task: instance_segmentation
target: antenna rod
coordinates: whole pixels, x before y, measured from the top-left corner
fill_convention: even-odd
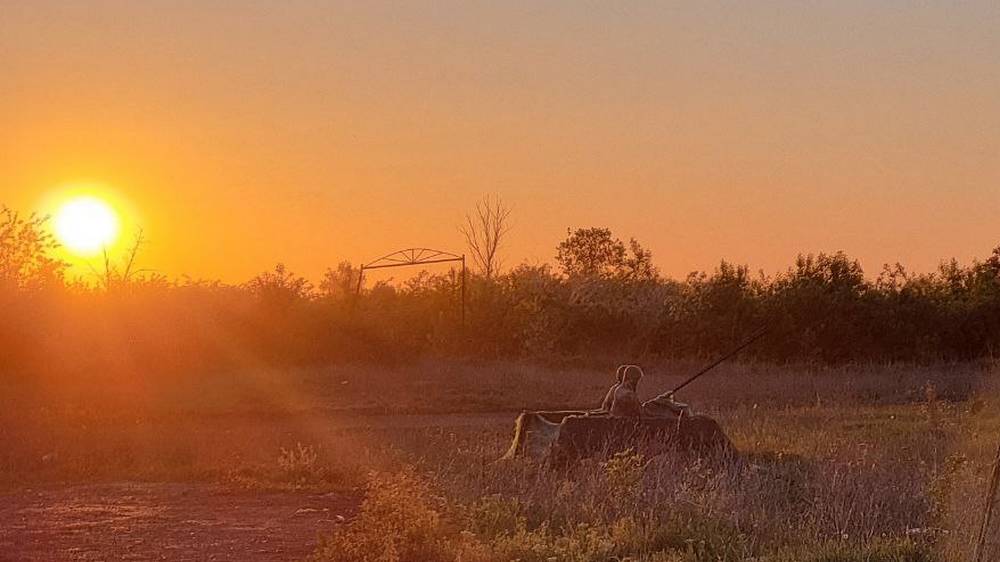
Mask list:
[[[657,399],[669,396],[677,392],[695,380],[720,364],[738,353],[765,335],[768,331],[768,327],[764,327],[759,330],[747,340],[734,349],[719,358],[690,377],[672,390],[657,397]]]

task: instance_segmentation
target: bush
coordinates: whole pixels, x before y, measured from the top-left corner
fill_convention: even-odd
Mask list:
[[[372,474],[367,482],[364,499],[358,517],[322,539],[320,544],[310,561],[357,562],[381,561],[390,562],[434,562],[455,560],[457,536],[446,527],[442,513],[445,506],[442,499],[433,495],[428,485],[410,469],[394,474]]]
[[[65,280],[64,265],[52,256],[57,245],[40,217],[24,218],[0,206],[0,345],[8,354],[4,367],[27,378],[35,374],[133,376],[134,365],[172,373],[219,367],[237,368],[264,363],[283,367],[357,361],[398,362],[421,356],[441,355],[492,359],[530,357],[556,360],[709,356],[725,351],[762,325],[770,327],[770,335],[745,352],[759,359],[778,362],[813,361],[827,362],[963,360],[993,357],[1000,349],[1000,246],[986,259],[964,266],[954,261],[943,263],[936,272],[914,276],[899,265],[885,267],[875,280],[867,278],[859,263],[841,252],[799,255],[788,270],[775,276],[752,275],[748,266],[722,262],[713,272],[694,273],[682,282],[662,278],[653,267],[651,253],[633,240],[627,245],[605,228],[578,229],[557,247],[561,274],[548,265],[521,265],[504,274],[468,275],[465,315],[461,307],[460,273],[454,269],[443,273],[420,272],[397,286],[382,282],[358,292],[359,271],[347,261],[328,271],[318,288],[281,264],[238,285],[138,274],[90,284]]]

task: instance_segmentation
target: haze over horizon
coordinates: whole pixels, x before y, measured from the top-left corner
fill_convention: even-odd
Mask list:
[[[785,269],[797,253],[842,250],[861,261],[870,276],[894,261],[918,271],[930,271],[943,259],[985,257],[1000,241],[1000,5],[986,1],[963,3],[860,2],[663,5],[658,3],[325,3],[302,0],[276,6],[263,2],[211,6],[195,2],[37,2],[6,5],[0,15],[0,202],[18,210],[47,212],[63,186],[98,181],[123,208],[125,229],[141,224],[150,240],[142,265],[167,274],[241,281],[280,262],[313,279],[342,259],[358,263],[410,245],[463,251],[457,225],[483,194],[500,194],[513,208],[513,228],[505,254],[507,264],[550,262],[567,228],[605,226],[650,248],[661,271],[672,278],[715,267],[721,258],[771,272]]]

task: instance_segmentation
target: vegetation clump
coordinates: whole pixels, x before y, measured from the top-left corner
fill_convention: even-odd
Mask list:
[[[401,283],[361,283],[359,268],[345,261],[331,268],[316,285],[281,264],[240,284],[169,278],[136,268],[134,249],[123,269],[106,260],[94,284],[67,277],[44,218],[21,216],[7,208],[0,209],[0,301],[5,313],[0,329],[0,347],[8,351],[4,366],[23,378],[40,374],[122,373],[127,364],[177,374],[208,367],[239,368],[252,364],[290,366],[361,362],[398,362],[422,356],[496,360],[532,358],[547,360],[611,357],[682,358],[715,355],[760,326],[769,326],[772,334],[747,351],[748,357],[771,362],[822,362],[971,360],[991,357],[1000,347],[1000,246],[985,259],[963,265],[950,260],[931,273],[913,274],[897,263],[867,277],[860,264],[842,252],[799,255],[787,270],[773,275],[752,274],[748,266],[723,261],[714,271],[693,273],[683,280],[665,279],[654,267],[651,252],[634,239],[625,244],[606,228],[573,229],[556,247],[555,266],[522,264],[501,272],[497,245],[506,231],[504,209],[491,207],[484,219],[466,226],[471,235],[479,222],[491,227],[489,240],[470,237],[480,270],[467,275],[465,323],[459,301],[462,276],[458,271],[422,272]],[[127,361],[123,361],[122,340],[128,340]]]

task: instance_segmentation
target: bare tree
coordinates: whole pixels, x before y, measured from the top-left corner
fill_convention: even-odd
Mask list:
[[[136,231],[132,245],[125,249],[121,259],[121,264],[116,264],[106,247],[102,250],[103,258],[103,271],[99,271],[92,265],[88,263],[89,267],[94,275],[99,279],[105,290],[109,291],[116,287],[127,287],[137,276],[148,272],[149,270],[135,268],[137,258],[146,241],[143,229],[139,227]]]
[[[500,197],[487,195],[481,201],[477,202],[474,214],[467,214],[465,223],[459,226],[460,232],[464,235],[472,258],[475,265],[486,278],[491,278],[498,273],[502,265],[499,255],[499,251],[510,229],[509,220],[511,209],[505,205]]]

